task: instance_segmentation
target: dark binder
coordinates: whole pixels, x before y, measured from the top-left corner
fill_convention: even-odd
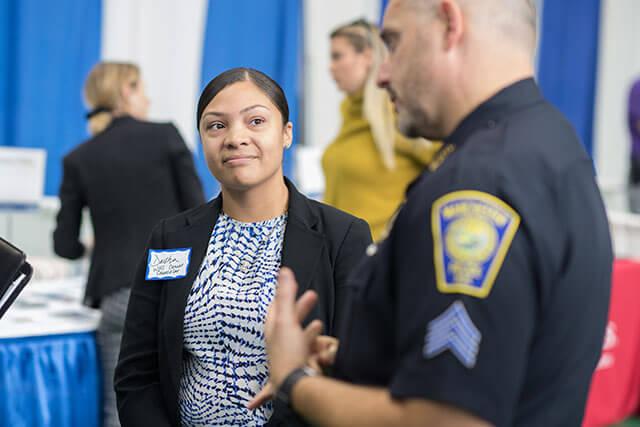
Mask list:
[[[26,255],[20,250],[7,241],[0,237],[0,319],[2,317],[24,288],[31,278],[33,273],[33,269],[31,265],[26,262]]]

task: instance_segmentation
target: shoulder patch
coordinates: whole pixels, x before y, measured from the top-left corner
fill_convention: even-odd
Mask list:
[[[488,193],[477,191],[457,191],[442,196],[432,205],[432,228],[434,247],[434,258],[437,288],[441,293],[455,293],[468,295],[480,298],[486,298],[490,292],[520,223],[520,217],[516,211],[500,199]]]

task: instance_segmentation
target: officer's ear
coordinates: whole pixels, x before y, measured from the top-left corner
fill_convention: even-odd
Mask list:
[[[460,5],[457,0],[441,0],[439,8],[439,15],[445,24],[444,45],[448,51],[459,44],[463,35],[465,22],[463,13]]]

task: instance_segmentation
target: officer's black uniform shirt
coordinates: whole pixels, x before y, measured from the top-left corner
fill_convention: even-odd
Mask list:
[[[338,377],[360,384],[388,387],[394,398],[419,398],[446,403],[469,412],[497,426],[580,426],[591,376],[599,358],[607,319],[612,260],[612,252],[605,210],[594,177],[593,165],[567,120],[543,99],[532,78],[510,85],[473,111],[447,140],[440,157],[414,182],[386,240],[367,251],[369,256],[354,274],[355,292],[348,325],[340,334],[341,342],[335,368]]]

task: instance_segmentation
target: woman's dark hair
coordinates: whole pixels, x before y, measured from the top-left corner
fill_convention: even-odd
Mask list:
[[[281,113],[283,124],[289,123],[289,108],[287,100],[283,90],[274,80],[265,74],[257,70],[249,68],[239,67],[227,70],[217,76],[207,84],[199,99],[197,109],[197,128],[200,129],[200,123],[202,115],[206,107],[217,94],[227,87],[238,82],[249,81],[253,83],[265,94]]]

